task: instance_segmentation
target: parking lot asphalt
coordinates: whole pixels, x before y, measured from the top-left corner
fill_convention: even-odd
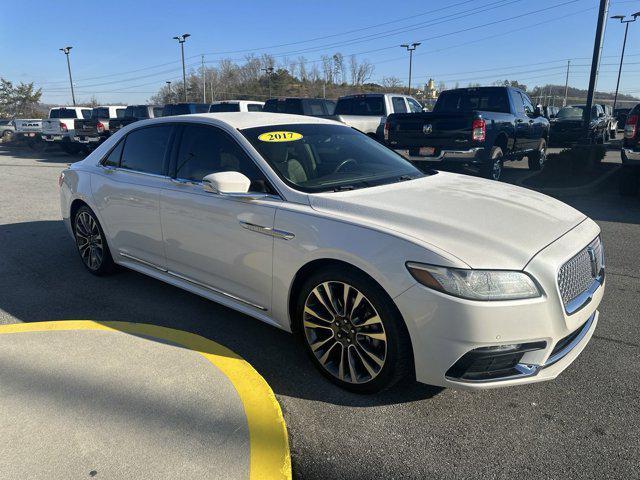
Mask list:
[[[193,332],[226,346],[246,359],[269,383],[281,405],[288,429],[294,477],[308,479],[349,478],[509,478],[530,479],[585,478],[640,478],[640,370],[636,367],[640,351],[640,198],[619,198],[614,175],[597,194],[561,198],[599,222],[606,250],[607,282],[598,329],[582,355],[554,382],[480,392],[449,391],[411,383],[374,396],[360,396],[338,389],[318,374],[292,336],[214,303],[129,270],[101,279],[87,274],[59,217],[57,174],[68,162],[80,159],[49,151],[38,154],[0,147],[0,323],[74,319],[148,323]],[[507,172],[510,182],[528,173],[524,168]],[[32,452],[24,452],[25,462],[36,462]],[[4,443],[18,441],[10,437],[0,438],[0,452]]]

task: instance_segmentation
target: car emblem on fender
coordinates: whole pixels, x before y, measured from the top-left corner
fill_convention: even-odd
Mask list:
[[[423,127],[423,133],[426,134],[431,134],[432,132],[432,125],[430,124],[424,124]]]

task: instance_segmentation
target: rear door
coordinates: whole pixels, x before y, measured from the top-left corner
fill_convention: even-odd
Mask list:
[[[514,151],[521,151],[529,149],[531,144],[531,138],[532,122],[525,110],[524,100],[519,91],[509,89],[510,94],[514,110],[515,130]]]
[[[160,189],[167,186],[170,182],[167,172],[170,146],[175,128],[173,124],[162,124],[139,128],[132,131],[116,145],[103,161],[100,174],[92,176],[93,195],[111,240],[112,255],[155,267],[165,268],[165,258],[160,220]]]

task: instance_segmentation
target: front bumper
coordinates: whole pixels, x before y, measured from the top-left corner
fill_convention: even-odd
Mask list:
[[[598,322],[598,306],[602,298],[605,287],[604,283],[593,292],[588,302],[572,314],[566,313],[557,284],[558,268],[576,253],[576,247],[586,247],[600,232],[594,221],[586,220],[537,254],[524,269],[536,279],[544,292],[541,297],[525,300],[484,302],[461,299],[429,289],[418,283],[397,297],[395,301],[407,325],[412,342],[417,380],[426,384],[465,389],[482,389],[536,382],[554,379],[575,360],[591,338]],[[504,369],[504,373],[496,376],[483,376],[465,375],[453,368],[471,352],[494,347],[534,345]]]
[[[623,148],[621,152],[622,163],[625,165],[636,166],[640,166],[640,151],[636,151],[632,149]]]
[[[395,149],[395,151],[411,162],[415,162],[428,163],[428,162],[439,163],[447,162],[464,164],[482,162],[482,154],[485,149],[481,147],[464,150],[452,150],[442,149],[438,154],[431,156],[425,156],[411,155],[411,149]]]

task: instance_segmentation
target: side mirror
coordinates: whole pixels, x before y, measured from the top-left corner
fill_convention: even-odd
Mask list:
[[[231,171],[208,174],[202,179],[203,189],[208,192],[220,195],[250,200],[260,199],[268,196],[263,193],[249,193],[251,183],[250,179],[240,172]]]

